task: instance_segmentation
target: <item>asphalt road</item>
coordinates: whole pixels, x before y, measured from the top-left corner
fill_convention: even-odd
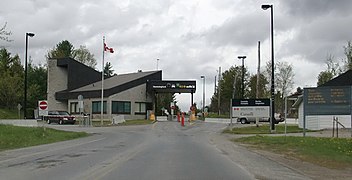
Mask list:
[[[308,179],[300,174],[262,157],[251,153],[237,146],[233,146],[232,142],[226,141],[219,136],[219,131],[226,125],[222,124],[198,122],[191,125],[187,123],[186,127],[182,127],[176,122],[159,122],[151,125],[120,127],[86,128],[68,125],[61,126],[55,125],[49,127],[75,131],[84,131],[94,134],[89,137],[63,142],[15,150],[0,152],[0,179],[24,179],[28,180],[49,179],[116,179],[120,180],[129,179],[167,179],[199,179],[203,180],[224,179],[257,179],[267,178],[272,179],[276,177],[288,179]]]

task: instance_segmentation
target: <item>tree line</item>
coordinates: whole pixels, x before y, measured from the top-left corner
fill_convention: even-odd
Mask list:
[[[5,48],[1,46],[0,51],[0,109],[16,109],[19,103],[23,108],[24,90],[24,77],[25,69],[18,54],[13,55]],[[29,58],[27,68],[27,113],[29,117],[33,116],[33,110],[38,107],[37,101],[47,99],[47,64],[34,64],[30,56]],[[63,58],[70,57],[95,69],[97,62],[93,55],[86,47],[81,45],[78,49],[75,49],[73,45],[67,40],[63,40],[50,50],[45,57],[48,61],[52,58]],[[0,28],[0,41],[13,42],[10,38],[11,32],[6,30],[6,24]],[[111,63],[108,68],[108,72],[113,73]]]
[[[334,56],[332,54],[328,54],[325,61],[326,66],[326,70],[320,72],[318,76],[317,86],[320,86],[348,70],[352,70],[352,45],[351,41],[348,41],[346,46],[343,47],[344,51],[344,55],[347,56],[339,61],[337,60],[336,60]]]
[[[242,66],[233,66],[223,72],[217,86],[215,87],[215,91],[211,98],[211,102],[209,106],[210,112],[225,114],[229,114],[230,106],[230,99],[242,99]],[[285,62],[277,61],[274,66],[275,78],[275,94],[274,92],[275,109],[276,113],[284,113],[284,98],[289,95],[290,92],[295,92],[292,94],[302,94],[304,90],[300,87],[293,89],[294,80],[294,73],[292,64]],[[244,91],[243,98],[248,98],[252,99],[259,98],[270,98],[271,94],[270,90],[271,70],[271,62],[269,62],[265,65],[264,72],[259,74],[259,85],[257,86],[257,74],[251,74],[245,66],[244,69]],[[326,63],[327,69],[319,73],[317,80],[317,86],[319,86],[339,75],[347,71],[352,69],[352,45],[351,41],[348,41],[346,46],[343,47],[346,58],[343,59],[339,62],[335,60],[334,56],[330,55],[327,56]],[[258,86],[258,96],[256,96],[257,92],[257,88]],[[219,92],[220,94],[220,99],[219,98]],[[220,101],[220,104],[217,103]]]
[[[219,107],[221,114],[229,114],[230,104],[230,99],[247,99],[247,98],[251,99],[270,98],[271,94],[270,89],[271,67],[271,64],[272,63],[268,62],[265,67],[265,71],[257,76],[257,74],[251,74],[246,67],[243,68],[244,72],[243,93],[242,97],[242,66],[233,66],[223,72],[213,95],[211,99],[211,103],[209,107],[211,112],[219,112]],[[285,96],[292,90],[294,74],[292,65],[286,62],[277,62],[274,67],[275,73],[275,106],[279,112],[283,110],[283,101]],[[218,105],[219,99],[219,92],[220,94],[220,108]],[[257,77],[259,77],[259,85],[257,86]],[[258,87],[258,96],[257,93],[257,89]]]

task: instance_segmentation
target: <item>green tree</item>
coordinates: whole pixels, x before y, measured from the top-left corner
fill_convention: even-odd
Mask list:
[[[4,48],[0,50],[0,84],[0,107],[4,107],[10,109],[14,108],[19,103],[21,103],[23,91],[23,69],[21,65],[19,55],[11,56],[11,54]]]
[[[344,46],[344,54],[346,55],[345,68],[346,72],[348,70],[352,70],[352,46],[351,41],[348,41],[347,44],[347,46]]]
[[[265,76],[262,74],[260,74],[259,77],[259,87],[258,85],[259,90],[259,94],[258,98],[270,97],[270,93],[268,89],[267,88],[269,83]],[[249,82],[249,92],[248,97],[251,98],[256,98],[257,84],[257,75],[255,74],[251,76]]]
[[[284,97],[288,95],[288,92],[292,91],[294,74],[292,65],[287,63],[288,62],[283,62],[277,61],[274,66],[275,84],[274,100],[275,102],[275,111],[277,112],[282,111],[284,102]],[[266,62],[266,67],[265,74],[268,79],[271,79],[271,73],[272,71],[271,62]]]
[[[320,86],[329,81],[335,77],[342,73],[343,70],[341,68],[339,63],[335,61],[333,56],[329,54],[328,56],[327,54],[326,63],[325,61],[327,68],[326,70],[319,73],[318,78],[317,86]]]
[[[319,73],[318,78],[317,86],[320,86],[324,84],[332,79],[334,78],[332,77],[334,77],[332,73],[328,71],[323,71]]]
[[[277,65],[278,73],[275,75],[277,84],[277,88],[282,94],[282,98],[283,98],[288,95],[288,93],[292,90],[294,82],[293,79],[295,75],[293,71],[293,69],[292,65],[287,63],[288,62],[278,62]]]
[[[27,105],[29,108],[33,108],[33,109],[37,107],[37,103],[39,100],[43,100],[47,99],[47,68],[44,66],[39,65],[37,66],[33,65],[31,61],[28,65],[28,79],[27,77],[28,83],[28,100]]]
[[[95,69],[97,64],[95,57],[94,59],[94,54],[90,53],[88,49],[84,46],[81,45],[79,49],[77,49],[73,50],[73,58],[78,61],[86,65]]]
[[[105,66],[104,67],[104,77],[107,78],[112,77],[114,75],[114,71],[112,66],[110,62],[106,62]]]
[[[73,55],[74,51],[74,47],[68,40],[64,40],[59,43],[53,49],[48,52],[47,57],[48,59],[57,58],[68,58],[68,57],[72,58],[74,57]]]
[[[216,89],[216,91],[213,95],[211,99],[210,110],[212,112],[218,112],[219,108],[218,107],[218,94],[220,91],[220,112],[223,113],[229,113],[229,107],[230,99],[235,98],[241,98],[242,96],[241,86],[242,82],[242,77],[241,79],[242,71],[242,67],[240,66],[234,66],[236,67],[232,67],[228,70],[222,73],[222,79],[220,80]],[[244,93],[244,97],[248,97],[249,91],[247,87],[248,87],[248,79],[249,73],[248,73],[246,68],[244,68],[245,72],[244,85],[245,89]]]
[[[5,23],[0,29],[0,40],[7,41],[7,42],[11,42],[12,40],[9,39],[9,36],[12,34],[11,31],[7,31],[6,29],[7,23]]]
[[[163,108],[168,110],[169,113],[170,111],[170,103],[172,102],[176,102],[175,94],[173,93],[158,93],[157,96],[157,107],[158,109],[156,111],[156,115],[162,115],[162,111],[161,109]]]

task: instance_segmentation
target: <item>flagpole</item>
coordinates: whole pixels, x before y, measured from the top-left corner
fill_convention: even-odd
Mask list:
[[[104,89],[104,61],[105,45],[105,36],[103,36],[103,50],[102,65],[102,79],[101,83],[102,81],[101,86],[102,86],[101,90],[101,126],[103,126],[103,105]]]

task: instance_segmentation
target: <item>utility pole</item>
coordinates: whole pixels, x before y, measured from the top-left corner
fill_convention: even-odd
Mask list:
[[[214,86],[214,94],[216,93],[217,83],[216,85],[217,81],[217,75],[215,75]]]
[[[221,94],[220,96],[221,91],[220,87],[221,73],[221,67],[219,67],[218,83],[218,115],[222,114],[221,113],[220,108],[220,102]]]
[[[260,41],[258,41],[258,63],[257,72],[257,76],[256,91],[256,98],[259,98],[259,90],[260,76]]]
[[[259,96],[259,91],[260,75],[260,41],[258,41],[258,60],[257,75],[256,90],[256,97],[258,100]],[[259,124],[259,119],[257,116],[256,121],[256,125],[258,128]]]
[[[244,58],[245,60],[246,56],[237,56],[239,57],[237,58],[242,60],[242,74],[241,79],[242,77],[241,83],[242,81],[241,86],[241,92],[242,90],[241,97],[243,100],[244,96]]]

